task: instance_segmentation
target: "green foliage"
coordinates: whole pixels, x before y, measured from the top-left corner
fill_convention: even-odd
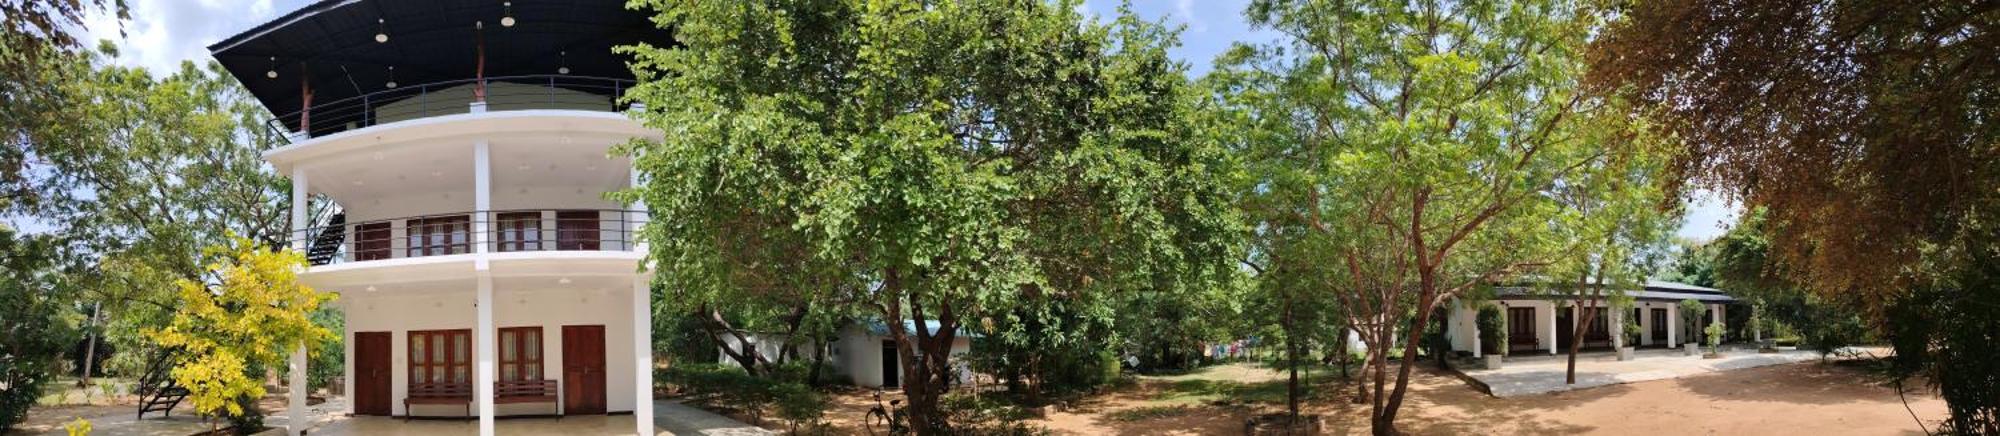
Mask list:
[[[324,352],[307,346],[335,341],[334,333],[314,323],[310,315],[335,295],[319,293],[299,282],[297,274],[306,267],[303,253],[293,250],[272,251],[252,240],[238,237],[229,245],[208,249],[210,280],[198,282],[184,279],[178,282],[180,302],[171,324],[145,333],[161,347],[181,350],[170,375],[192,392],[188,399],[199,413],[236,419],[255,417],[255,400],[265,395],[260,368],[283,366],[294,349],[306,346],[311,353]],[[261,424],[246,420],[239,429],[256,429]]]
[[[66,251],[60,240],[50,236],[20,235],[5,224],[0,224],[0,357],[0,405],[0,432],[21,421],[41,395],[44,386],[57,375],[59,358],[79,337],[79,324],[83,318],[77,310],[76,290],[62,269],[62,260]]]
[[[1493,304],[1484,304],[1480,308],[1475,320],[1476,325],[1480,332],[1481,342],[1493,353],[1505,355],[1508,349],[1507,343],[1508,339],[1507,320],[1501,307]]]
[[[1702,303],[1692,299],[1684,299],[1678,302],[1678,314],[1681,319],[1684,332],[1694,332],[1700,324],[1700,320],[1707,309]],[[1699,343],[1700,341],[1693,334],[1689,334],[1681,341],[1685,343]]]
[[[1053,433],[1047,429],[1025,422],[1035,418],[1032,413],[1018,405],[1009,403],[996,396],[977,396],[961,394],[952,394],[944,397],[940,404],[947,419],[958,434],[1017,436],[1048,435]]]
[[[1205,79],[1217,92],[1232,140],[1252,179],[1239,187],[1254,228],[1280,243],[1268,265],[1291,263],[1321,292],[1334,295],[1373,354],[1413,351],[1421,332],[1398,327],[1428,324],[1442,302],[1547,263],[1562,250],[1549,229],[1563,218],[1557,185],[1583,168],[1609,162],[1650,142],[1632,140],[1644,130],[1619,105],[1580,92],[1584,47],[1604,16],[1587,6],[1561,0],[1440,5],[1397,1],[1324,2],[1257,0],[1246,9],[1247,20],[1284,36],[1274,45],[1236,47],[1217,60],[1217,71]],[[1375,378],[1394,384],[1371,390],[1371,424],[1377,433],[1391,433],[1409,381],[1387,365],[1375,365]]]
[[[905,383],[914,423],[929,423],[951,372],[946,353],[915,353],[950,343],[961,328],[999,321],[1029,302],[1076,305],[1083,316],[1107,318],[1119,293],[1203,290],[1238,274],[1232,262],[1241,230],[1227,184],[1233,163],[1197,116],[1198,95],[1166,51],[1174,42],[1169,28],[1124,15],[1109,23],[1088,20],[1066,3],[987,0],[933,3],[910,0],[747,3],[639,0],[631,6],[653,12],[654,23],[673,32],[677,45],[622,47],[640,81],[626,97],[649,108],[635,117],[666,134],[658,141],[637,141],[619,149],[633,159],[644,183],[616,198],[647,203],[655,218],[641,231],[654,261],[676,265],[657,276],[669,302],[682,308],[767,313],[778,307],[842,305],[897,325],[904,321],[937,321],[944,335],[898,338],[900,351],[922,359]]]
[[[1898,385],[1912,376],[1924,380],[1944,398],[1951,413],[1941,430],[1946,434],[1991,434],[2000,427],[2000,378],[2000,346],[2000,310],[2000,269],[1989,256],[1981,265],[1955,276],[1950,282],[1919,289],[1900,299],[1886,313],[1888,336],[1896,352],[1891,359],[1891,372],[1898,377]]]
[[[1710,324],[1703,329],[1707,339],[1707,343],[1711,349],[1711,353],[1719,353],[1719,345],[1726,330],[1726,328],[1722,322],[1718,321]]]
[[[753,422],[760,421],[765,412],[775,407],[777,413],[794,427],[815,425],[829,406],[825,396],[811,389],[805,382],[805,369],[800,365],[782,365],[768,376],[753,376],[740,367],[711,363],[681,363],[660,372],[660,379],[665,383],[678,386],[699,402],[722,407],[747,414]]]

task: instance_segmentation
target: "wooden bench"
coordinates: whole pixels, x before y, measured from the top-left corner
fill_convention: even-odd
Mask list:
[[[558,403],[558,382],[554,380],[522,380],[518,381],[500,381],[495,383],[495,404],[547,403],[555,407]],[[560,416],[559,410],[551,414]]]
[[[414,404],[458,404],[465,407],[465,417],[471,418],[470,407],[473,397],[473,390],[471,385],[467,383],[416,383],[408,386],[406,397],[404,401],[406,421],[415,415],[410,406]]]

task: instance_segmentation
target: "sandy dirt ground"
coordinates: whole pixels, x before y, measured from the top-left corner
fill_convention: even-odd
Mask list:
[[[1684,378],[1600,387],[1569,392],[1500,399],[1481,394],[1458,379],[1433,370],[1418,370],[1398,420],[1400,430],[1414,434],[1736,434],[1855,435],[1922,434],[1895,390],[1872,383],[1866,373],[1846,365],[1802,363],[1712,373]],[[1242,435],[1242,422],[1254,414],[1280,411],[1284,397],[1282,375],[1250,364],[1216,366],[1194,374],[1166,377],[1142,377],[1137,384],[1093,397],[1067,410],[1051,410],[1045,418],[1034,422],[1059,434],[1180,435]],[[1368,434],[1367,406],[1346,403],[1329,391],[1340,384],[1329,382],[1321,385],[1322,394],[1305,405],[1306,412],[1325,415],[1328,435]],[[873,403],[865,390],[834,396],[836,404],[826,416],[838,434],[865,434],[859,419]],[[1920,390],[1907,393],[1910,408],[1932,429],[1946,414],[1943,401]]]

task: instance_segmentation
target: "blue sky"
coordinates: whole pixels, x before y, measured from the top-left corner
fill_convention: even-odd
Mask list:
[[[121,26],[112,18],[99,13],[86,17],[85,26],[90,38],[118,40],[123,48],[120,62],[147,67],[156,73],[174,70],[182,60],[206,61],[206,45],[306,5],[309,0],[128,0],[132,19]],[[1274,39],[1275,33],[1251,29],[1240,13],[1249,0],[1133,0],[1131,6],[1139,16],[1184,25],[1180,46],[1171,52],[1189,65],[1193,74],[1202,74],[1209,70],[1211,60],[1236,42],[1268,42]],[[1695,200],[1689,202],[1689,213],[1679,232],[1684,238],[1707,239],[1719,234],[1733,220],[1738,208],[1703,193],[1697,193]],[[1116,0],[1088,0],[1079,7],[1086,13],[1105,15],[1114,14],[1121,2]]]

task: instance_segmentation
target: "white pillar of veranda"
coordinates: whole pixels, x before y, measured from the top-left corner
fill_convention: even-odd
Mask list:
[[[310,415],[307,405],[307,356],[305,346],[302,344],[293,350],[289,358],[288,401],[286,415],[288,420],[287,434],[291,436],[301,436],[309,423]],[[309,248],[308,234],[309,228],[309,181],[303,167],[295,167],[292,172],[291,247],[302,252]]]
[[[496,356],[493,285],[487,253],[488,249],[487,214],[491,204],[490,143],[482,139],[474,143],[474,174],[475,194],[474,217],[475,266],[477,278],[476,301],[476,329],[472,334],[475,344],[477,366],[475,370],[474,390],[479,416],[479,435],[484,436],[495,435],[495,417],[494,390],[497,369]]]
[[[650,293],[651,279],[650,266],[642,264],[640,273],[633,278],[631,309],[633,336],[635,394],[634,413],[636,435],[653,436],[655,432],[653,421],[652,371],[653,367]],[[628,246],[643,255],[648,252],[650,245],[635,237],[635,230],[647,220],[646,205],[642,202],[635,202],[631,207],[630,218],[626,222]],[[635,167],[630,174],[630,186],[639,186],[640,174]]]

